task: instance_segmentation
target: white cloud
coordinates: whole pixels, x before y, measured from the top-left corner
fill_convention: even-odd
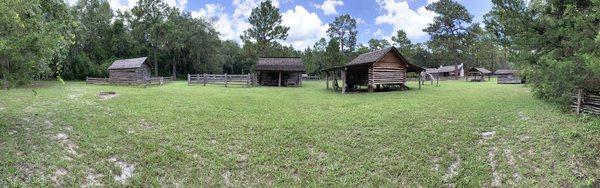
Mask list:
[[[372,35],[377,38],[378,37],[383,37],[384,35],[384,31],[378,28]]]
[[[328,24],[322,22],[316,13],[312,13],[307,11],[303,6],[297,6],[293,9],[291,9],[282,14],[282,25],[289,27],[288,36],[286,41],[280,41],[285,45],[292,45],[295,49],[300,50],[304,49],[307,47],[311,46],[321,38],[326,38],[326,32],[328,28]]]
[[[333,15],[338,14],[337,9],[336,11],[336,6],[340,6],[344,5],[344,2],[341,0],[325,0],[321,5],[315,4],[315,8],[316,7],[323,10],[323,13],[326,15]]]
[[[364,24],[367,22],[365,20],[359,17],[357,17],[356,20],[357,24]]]
[[[187,3],[188,0],[164,0],[164,2],[168,5],[172,7],[175,7],[179,8],[180,11],[184,11],[186,7]]]
[[[191,11],[192,17],[202,17],[207,19],[213,21],[216,29],[220,32],[221,38],[229,40],[234,40],[238,39],[239,42],[239,37],[244,30],[250,26],[247,26],[248,23],[239,23],[238,24],[239,20],[233,19],[229,16],[222,5],[218,4],[206,4],[206,6],[197,11]]]
[[[425,6],[420,7],[415,10],[410,9],[408,2],[400,0],[379,0],[377,1],[382,11],[384,13],[376,18],[376,24],[389,24],[393,26],[394,31],[389,35],[392,36],[396,30],[402,29],[407,33],[407,37],[412,40],[417,39],[428,35],[422,30],[428,26],[428,24],[433,22],[433,20],[436,15],[434,12],[426,10]],[[428,4],[436,1],[438,0],[428,0]]]

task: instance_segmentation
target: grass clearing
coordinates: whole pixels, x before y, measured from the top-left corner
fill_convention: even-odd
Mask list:
[[[528,88],[521,85],[499,85],[494,82],[472,83],[461,81],[446,81],[439,87],[428,86],[403,92],[363,93],[344,95],[324,90],[324,82],[307,82],[300,88],[197,86],[187,86],[185,82],[175,82],[166,86],[143,88],[135,87],[86,85],[80,82],[69,82],[65,85],[47,83],[47,87],[36,88],[37,96],[28,88],[0,92],[0,186],[72,186],[76,185],[103,186],[139,185],[158,186],[195,185],[204,186],[381,186],[518,186],[558,186],[587,185],[600,178],[600,118],[565,114],[555,106],[533,98]],[[118,96],[111,98],[98,98],[100,91],[114,91]]]

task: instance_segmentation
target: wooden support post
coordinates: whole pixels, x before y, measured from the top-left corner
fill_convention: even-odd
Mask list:
[[[421,71],[421,74],[418,75],[420,75],[419,78],[418,77],[419,81],[418,79],[419,85],[419,89],[421,89],[422,81],[421,83],[422,79],[421,77],[423,77],[421,75],[423,75]]]
[[[190,74],[188,74],[187,77],[187,83],[189,87],[190,84]]]
[[[346,92],[347,89],[346,78],[346,70],[344,69],[341,70],[342,87],[342,93],[345,94],[346,94],[347,90]]]
[[[326,88],[328,91],[329,87],[329,71],[326,71]]]
[[[208,81],[208,76],[205,72],[203,75],[203,86],[207,86],[206,85]],[[198,78],[197,79],[199,84],[199,79],[200,79],[199,75],[197,75]]]
[[[225,87],[227,87],[228,81],[228,77],[227,73],[225,73],[224,78]]]
[[[576,113],[579,114],[581,113],[582,99],[582,89],[578,89],[577,100],[577,102]]]
[[[281,71],[280,73],[279,71],[278,78],[278,87],[281,87],[281,83],[282,79],[281,81],[282,75]]]

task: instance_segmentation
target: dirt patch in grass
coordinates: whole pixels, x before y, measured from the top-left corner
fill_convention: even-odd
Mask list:
[[[461,162],[460,156],[456,155],[454,155],[455,159],[447,169],[443,177],[443,181],[449,186],[447,187],[455,187],[453,183],[451,182],[452,178],[458,175]],[[453,153],[452,151],[451,153]]]
[[[55,185],[62,186],[62,178],[68,174],[68,173],[67,169],[63,168],[57,168],[54,172],[50,178],[51,180]]]
[[[76,156],[78,156],[78,154],[76,150],[78,147],[68,136],[66,133],[59,132],[55,137],[65,148],[69,154]]]
[[[223,179],[223,184],[227,187],[232,187],[233,185],[230,181],[230,176],[232,175],[230,171],[228,170],[221,175]]]
[[[112,157],[108,159],[108,160],[115,163],[121,170],[119,171],[121,171],[119,175],[114,177],[115,181],[122,182],[120,183],[125,183],[128,179],[132,177],[135,169],[135,165],[128,163],[122,160],[120,160],[115,157]]]
[[[506,157],[508,161],[507,161],[509,165],[514,169],[512,170],[517,170],[518,168],[518,166],[517,165],[511,149],[507,148],[504,149],[505,157]],[[522,179],[522,175],[518,172],[515,171],[513,174],[513,178],[514,182],[512,183],[516,183],[518,182]]]
[[[107,91],[109,92],[99,92],[97,96],[99,96],[97,97],[101,99],[99,100],[108,100],[119,96],[118,95],[117,93],[112,91]]]
[[[153,128],[154,126],[153,124],[149,122],[144,119],[141,119],[139,122],[139,124],[142,128],[149,129]]]
[[[81,186],[84,187],[97,187],[102,186],[102,184],[98,182],[101,177],[102,179],[103,175],[98,173],[97,173],[94,171],[90,171],[86,173],[86,177],[85,184]]]

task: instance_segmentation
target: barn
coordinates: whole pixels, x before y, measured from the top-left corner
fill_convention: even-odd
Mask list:
[[[438,75],[441,77],[454,77],[455,74],[458,73],[458,77],[462,77],[465,76],[464,64],[462,62],[461,64],[455,65],[444,66],[440,66],[437,70]]]
[[[140,57],[142,58],[126,59],[116,60],[108,69],[110,82],[117,83],[143,83],[151,77],[151,73],[150,69],[149,64],[146,57]]]
[[[519,75],[518,70],[508,69],[500,69],[495,72],[495,75],[497,75],[497,83],[500,84],[521,84],[525,83],[525,78],[523,78]]]
[[[471,67],[468,71],[466,78],[467,81],[477,82],[486,81],[484,76],[488,76],[488,80],[491,80],[491,73],[493,73],[485,68],[481,68]]]
[[[341,91],[344,93],[348,91],[354,91],[359,90],[361,86],[366,86],[368,91],[372,92],[377,89],[395,87],[406,88],[405,84],[407,80],[407,73],[412,72],[421,73],[424,69],[408,62],[399,52],[395,47],[392,47],[384,49],[362,54],[348,63],[344,66],[331,68],[326,70],[327,87],[329,87],[329,81],[330,77],[334,79],[333,88],[338,87],[336,75],[336,72],[340,72],[342,83]]]
[[[255,67],[255,71],[257,75],[257,81],[260,85],[269,86],[294,86],[299,87],[302,83],[302,74],[306,73],[306,68],[301,59],[302,58],[260,58],[256,66]]]

